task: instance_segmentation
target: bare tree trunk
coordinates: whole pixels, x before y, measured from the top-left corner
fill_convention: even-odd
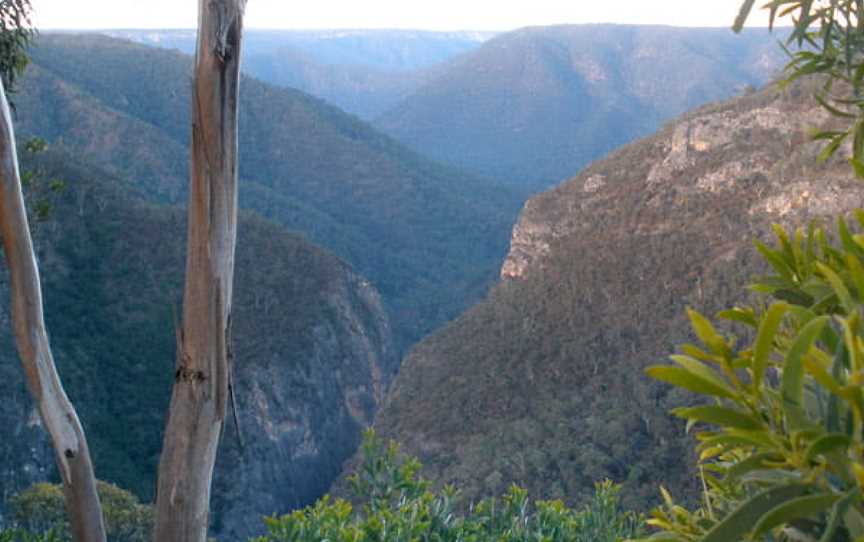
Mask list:
[[[207,536],[210,489],[218,442],[222,432],[229,394],[231,368],[230,329],[237,207],[237,132],[240,47],[245,0],[199,0],[199,25],[194,74],[191,182],[188,218],[187,263],[182,326],[178,333],[178,347],[175,378],[159,469],[154,537],[155,542],[204,542]]]
[[[104,542],[106,538],[93,469],[85,436],[76,413],[63,388],[56,370],[44,321],[41,286],[22,193],[12,120],[2,81],[0,81],[0,232],[10,273],[11,305],[15,338],[26,376],[28,387],[52,440],[59,472],[61,476],[73,538],[78,542]]]

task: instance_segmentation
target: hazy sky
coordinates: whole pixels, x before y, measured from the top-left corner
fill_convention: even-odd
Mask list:
[[[443,30],[507,30],[529,25],[605,22],[676,25],[681,26],[730,26],[743,0],[421,0],[314,0],[300,3],[289,0],[248,0],[246,26],[253,28],[315,29],[328,28],[405,28]],[[32,0],[37,26],[41,28],[193,28],[196,24],[197,0]]]

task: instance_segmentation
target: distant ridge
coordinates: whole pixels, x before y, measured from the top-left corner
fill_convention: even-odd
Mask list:
[[[394,105],[429,77],[427,71],[456,56],[475,49],[497,33],[476,31],[444,32],[416,30],[369,30],[337,29],[307,30],[252,30],[245,31],[242,69],[246,72],[268,83],[295,88],[310,93],[362,118],[371,119]],[[118,30],[101,30],[99,33],[152,46],[177,49],[188,54],[194,52],[195,36],[194,30]]]
[[[306,94],[245,78],[242,84],[240,115],[240,143],[241,205],[304,235],[345,259],[380,290],[393,318],[400,347],[405,347],[453,316],[485,290],[506,252],[507,234],[523,196],[422,158],[360,120]],[[108,171],[139,182],[142,193],[157,201],[181,202],[187,185],[190,88],[187,81],[192,59],[182,54],[97,35],[43,34],[32,53],[33,61],[17,96],[20,135],[35,134],[82,156]]]
[[[652,132],[674,116],[709,101],[730,97],[750,87],[760,87],[785,61],[776,44],[777,37],[764,30],[747,30],[739,36],[726,29],[595,24],[530,27],[496,36],[477,49],[452,60],[403,101],[376,119],[376,125],[423,154],[492,178],[537,188],[548,188],[616,147]]]

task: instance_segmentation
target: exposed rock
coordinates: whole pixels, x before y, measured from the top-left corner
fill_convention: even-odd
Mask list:
[[[815,161],[816,144],[808,143],[806,135],[812,129],[823,128],[832,120],[825,110],[801,99],[802,89],[795,87],[796,97],[774,91],[768,102],[765,96],[740,98],[721,104],[706,106],[669,125],[656,135],[635,144],[644,148],[651,159],[636,171],[627,173],[628,183],[621,183],[621,172],[616,172],[615,152],[609,159],[592,164],[570,182],[528,201],[513,231],[510,251],[502,269],[501,278],[522,278],[532,266],[539,265],[557,239],[573,235],[585,229],[593,211],[616,212],[609,205],[622,190],[639,191],[646,195],[647,205],[668,206],[670,196],[677,203],[686,204],[686,199],[702,196],[726,198],[736,194],[749,199],[749,213],[754,219],[787,220],[841,213],[862,205],[858,195],[849,198],[849,175],[841,165],[839,172],[822,168],[818,174],[797,180],[814,171],[815,164],[806,164],[808,159]],[[661,222],[652,226],[656,232],[668,230],[669,224]],[[848,155],[848,148],[843,148],[838,158]],[[790,171],[794,164],[803,168],[796,172]],[[641,171],[648,171],[646,176],[638,178]],[[843,163],[836,158],[832,164]]]

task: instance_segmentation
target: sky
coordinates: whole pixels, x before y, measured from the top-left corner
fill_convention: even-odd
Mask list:
[[[498,0],[315,0],[300,3],[289,0],[248,0],[245,24],[247,28],[301,29],[372,28],[395,28],[441,30],[508,30],[531,25],[590,23],[663,24],[679,26],[705,26],[728,27],[734,19],[742,0],[534,0],[528,1]],[[167,28],[195,28],[197,19],[197,0],[32,0],[36,27],[46,29]],[[765,18],[759,13],[751,23],[764,25]]]

